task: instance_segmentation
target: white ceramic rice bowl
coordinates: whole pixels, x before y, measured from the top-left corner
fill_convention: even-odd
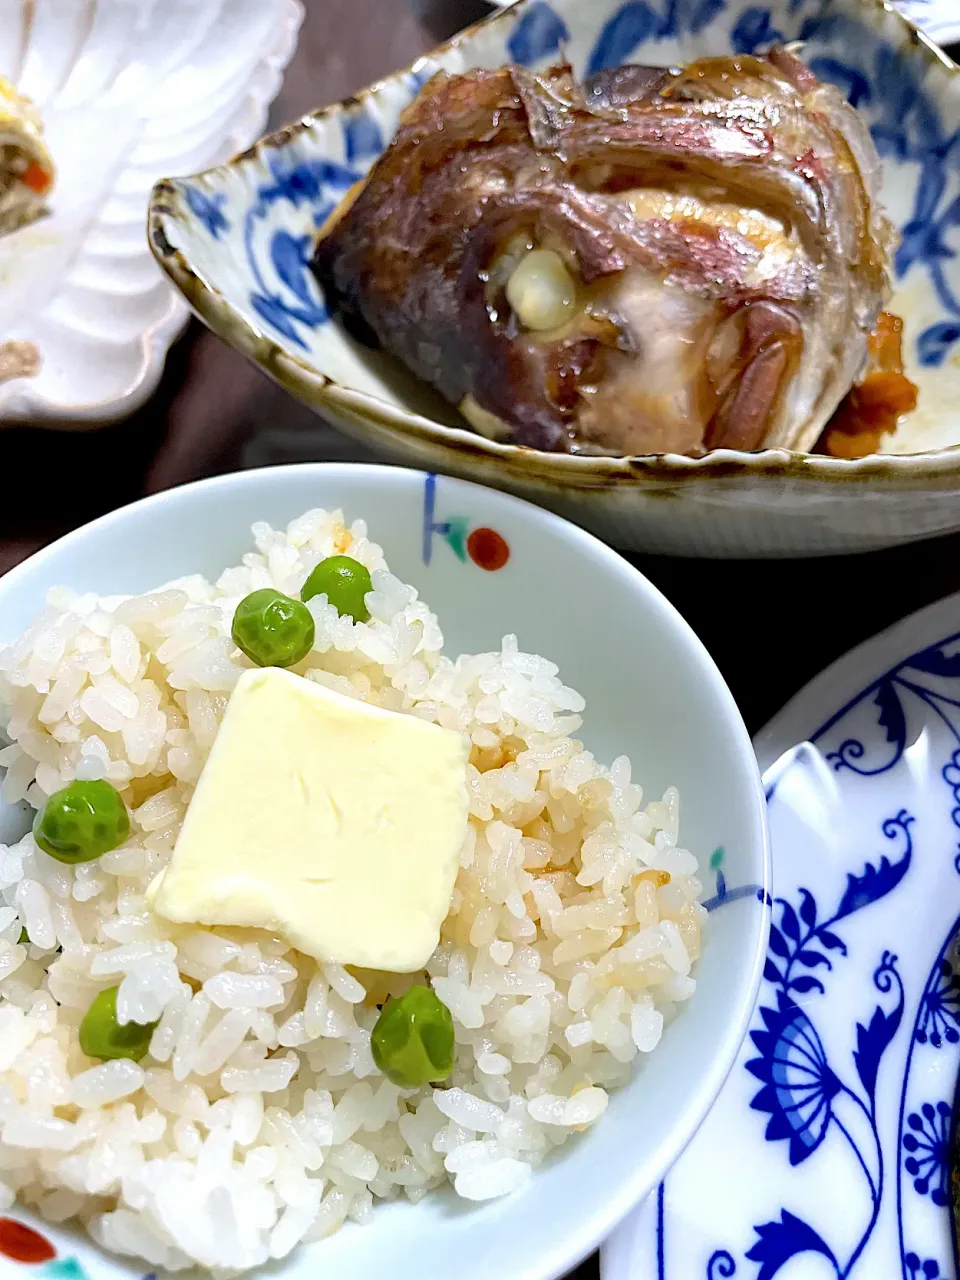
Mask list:
[[[46,590],[59,583],[104,594],[140,592],[194,570],[214,577],[251,547],[250,524],[263,519],[279,527],[311,507],[343,508],[347,519],[364,517],[397,577],[415,584],[440,617],[450,654],[495,647],[505,632],[516,632],[522,647],[558,661],[562,678],[587,698],[583,739],[604,763],[627,752],[648,796],[674,782],[681,792],[681,841],[700,857],[705,897],[724,900],[709,918],[696,993],[597,1126],[550,1157],[520,1193],[479,1206],[457,1201],[451,1190],[430,1195],[420,1204],[378,1205],[371,1226],[348,1225],[331,1238],[296,1251],[270,1273],[333,1280],[382,1275],[394,1280],[503,1276],[515,1280],[541,1280],[562,1275],[601,1241],[625,1212],[654,1187],[702,1121],[733,1062],[751,1014],[766,944],[768,865],[763,794],[749,738],[729,691],[702,645],[664,597],[622,559],[580,529],[521,501],[474,485],[393,468],[316,464],[236,474],[170,491],[111,514],[61,540],[0,579],[0,644],[14,637],[42,605]],[[83,1236],[35,1219],[16,1205],[9,1214],[43,1232],[62,1262],[72,1258],[89,1280],[139,1273],[136,1265],[109,1258]],[[456,553],[466,534],[478,528],[496,529],[511,549],[506,567],[488,572]],[[11,1280],[24,1269],[0,1255],[0,1277]],[[0,839],[18,824],[18,814],[0,811]]]

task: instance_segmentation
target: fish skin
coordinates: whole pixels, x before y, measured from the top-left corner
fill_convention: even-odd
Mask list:
[[[823,84],[791,53],[779,48],[766,57],[709,58],[680,69],[625,66],[577,83],[568,65],[536,75],[519,66],[434,77],[404,112],[396,136],[344,213],[320,235],[312,265],[330,307],[356,335],[390,352],[455,406],[469,399],[515,443],[540,449],[613,455],[779,446],[809,450],[864,365],[868,339],[889,296],[893,230],[876,202],[880,163],[864,123],[835,88]],[[547,335],[523,331],[511,314],[496,274],[510,244],[523,237],[559,252],[578,279],[584,304],[574,321]]]

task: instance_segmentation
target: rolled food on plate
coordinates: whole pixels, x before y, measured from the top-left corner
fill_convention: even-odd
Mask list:
[[[0,77],[0,236],[11,232],[41,216],[54,179],[53,163],[44,144],[40,118],[30,102],[18,94],[8,81]]]

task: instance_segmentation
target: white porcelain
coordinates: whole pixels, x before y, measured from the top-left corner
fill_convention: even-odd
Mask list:
[[[894,0],[900,10],[923,31],[938,43],[945,45],[960,41],[960,8],[954,0]]]
[[[960,1063],[960,600],[956,595],[904,621],[843,658],[800,693],[756,740],[768,796],[773,855],[774,924],[759,1004],[735,1068],[707,1120],[662,1187],[612,1238],[603,1251],[602,1280],[826,1280],[957,1280],[950,1217],[949,1146]]]
[[[0,384],[0,419],[83,423],[120,417],[138,407],[156,388],[169,346],[185,323],[189,311],[153,263],[143,229],[149,189],[161,174],[187,172],[220,162],[251,143],[261,132],[295,44],[303,13],[299,0],[0,0],[0,74],[12,80],[39,108],[58,173],[49,217],[0,241],[0,342],[16,338],[36,343],[43,362],[39,375]]]
[[[257,519],[283,523],[312,506],[342,507],[349,518],[364,514],[397,575],[415,584],[438,611],[451,651],[482,650],[515,631],[522,645],[551,656],[588,701],[583,738],[603,760],[628,751],[649,794],[675,782],[681,789],[683,839],[707,865],[719,846],[730,886],[750,886],[709,920],[697,992],[630,1086],[613,1096],[603,1123],[555,1155],[516,1196],[473,1208],[442,1192],[417,1205],[381,1206],[370,1227],[349,1226],[270,1269],[271,1276],[341,1280],[385,1276],[393,1280],[489,1280],[545,1280],[565,1274],[653,1186],[691,1137],[723,1082],[751,1014],[765,946],[768,912],[762,902],[767,875],[763,794],[751,744],[732,698],[706,651],[674,609],[644,577],[590,535],[527,504],[476,486],[404,470],[353,465],[316,464],[241,473],[170,491],[112,514],[56,543],[0,579],[0,641],[24,626],[55,582],[108,593],[138,591],[193,570],[215,574],[250,547],[249,525]],[[62,1259],[74,1259],[90,1280],[110,1280],[132,1272],[60,1228],[41,1227]],[[509,543],[510,561],[497,572],[479,569],[463,551],[464,539],[476,527],[492,527]],[[18,1268],[0,1255],[0,1280],[18,1280]]]

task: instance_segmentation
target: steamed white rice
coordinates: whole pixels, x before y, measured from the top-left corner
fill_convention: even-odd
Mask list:
[[[675,789],[645,804],[626,757],[602,767],[576,738],[584,703],[546,658],[523,653],[510,635],[499,652],[448,659],[436,617],[411,588],[391,575],[364,522],[317,510],[293,521],[285,533],[255,525],[255,550],[212,585],[197,575],[141,597],[106,600],[58,588],[44,613],[0,657],[0,761],[3,800],[35,805],[74,779],[106,778],[119,789],[133,816],[129,841],[93,864],[65,867],[38,850],[31,835],[0,849],[0,1211],[19,1199],[55,1222],[78,1217],[103,1246],[165,1268],[246,1269],[371,1216],[374,1201],[404,1195],[413,1201],[448,1180],[462,1197],[478,1201],[520,1189],[549,1151],[602,1116],[608,1095],[657,1044],[665,1021],[692,992],[703,917],[696,859],[678,845],[679,800]],[[296,671],[343,693],[462,731],[472,739],[469,834],[441,945],[429,964],[429,979],[454,1016],[457,1046],[456,1070],[443,1087],[403,1091],[377,1072],[369,1047],[378,1004],[413,980],[321,966],[261,932],[172,926],[147,911],[143,891],[168,858],[233,685],[247,663],[229,639],[233,611],[244,594],[268,585],[295,595],[319,559],[344,551],[370,567],[374,586],[367,624],[340,617],[322,595],[308,603],[316,623],[316,647]],[[159,1023],[143,1062],[92,1062],[78,1048],[78,1025],[96,993],[119,982],[120,1019]]]

